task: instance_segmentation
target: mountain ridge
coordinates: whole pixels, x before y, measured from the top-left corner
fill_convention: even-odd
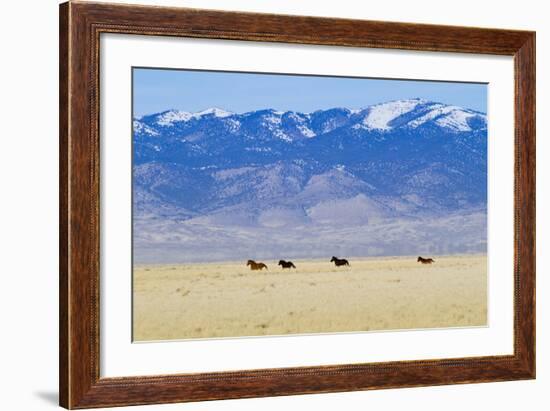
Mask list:
[[[265,109],[238,114],[215,108],[195,113],[170,110],[141,117],[133,121],[133,142],[134,220],[142,232],[137,235],[138,248],[173,247],[180,250],[192,234],[215,242],[225,238],[228,253],[242,237],[238,230],[247,230],[249,236],[254,238],[266,230],[282,245],[281,231],[296,232],[296,238],[314,241],[310,233],[321,229],[335,246],[344,240],[334,234],[336,229],[382,233],[382,227],[417,226],[421,220],[435,227],[432,240],[427,232],[424,237],[434,244],[448,244],[448,236],[463,229],[440,226],[437,221],[463,222],[469,229],[463,238],[449,245],[450,249],[483,250],[486,245],[486,228],[483,223],[487,205],[487,115],[476,111],[421,99],[409,99],[377,104],[362,109],[334,108],[306,113]],[[386,251],[372,245],[371,249],[381,253],[408,249],[406,245],[387,245]],[[409,231],[398,238],[399,244],[415,234]],[[357,233],[349,236],[360,242],[362,237]]]
[[[293,111],[283,111],[270,108],[250,111],[240,114],[215,107],[206,109],[195,113],[176,109],[170,109],[157,113],[149,114],[134,118],[140,128],[142,123],[149,123],[151,119],[155,119],[157,126],[172,127],[178,123],[184,123],[205,118],[228,119],[242,119],[261,114],[272,117],[267,121],[278,123],[285,118],[291,117],[302,123],[306,120],[314,120],[328,113],[338,111],[345,112],[348,118],[354,123],[362,117],[362,125],[371,130],[387,130],[406,125],[403,121],[394,121],[401,117],[413,115],[407,122],[409,126],[415,128],[427,121],[437,117],[454,118],[455,123],[438,121],[440,126],[450,125],[457,131],[469,131],[467,121],[464,117],[476,117],[480,120],[486,122],[486,114],[479,111],[422,99],[406,99],[374,104],[360,109],[351,109],[343,107],[337,107],[305,113]],[[322,135],[325,130],[318,130]],[[460,117],[456,118],[457,113]]]

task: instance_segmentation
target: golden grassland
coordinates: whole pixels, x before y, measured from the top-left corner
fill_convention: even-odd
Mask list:
[[[283,270],[273,261],[264,261],[269,267],[268,271],[251,271],[244,262],[210,263],[178,265],[139,265],[134,267],[133,288],[133,328],[135,341],[319,333],[425,328],[482,326],[487,324],[487,259],[485,255],[462,255],[436,258],[434,265],[423,265],[416,262],[416,257],[350,258],[351,267],[337,268],[327,260],[294,260],[297,270]]]

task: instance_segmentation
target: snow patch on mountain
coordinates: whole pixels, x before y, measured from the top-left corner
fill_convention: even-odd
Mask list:
[[[233,133],[237,133],[240,129],[241,125],[241,123],[239,120],[232,118],[228,118],[224,120],[226,125],[228,126],[229,131]]]
[[[316,134],[309,128],[305,125],[301,124],[299,125],[297,125],[297,127],[301,133],[303,135],[308,138],[311,138],[316,136]]]
[[[216,117],[221,118],[227,117],[233,115],[234,113],[218,108],[210,108],[194,114],[194,117],[198,118],[207,115],[212,115]]]
[[[309,115],[298,115],[295,113],[290,113],[288,117],[294,121],[297,129],[304,136],[308,138],[311,138],[316,136],[316,134],[308,127]]]
[[[391,129],[390,122],[400,116],[415,109],[419,104],[426,103],[426,101],[421,99],[414,99],[412,100],[399,100],[375,105],[370,107],[367,114],[363,120],[361,125],[364,128],[372,130],[382,130],[386,131]]]
[[[273,135],[282,140],[288,142],[292,142],[292,138],[281,129],[282,121],[281,115],[276,115],[274,113],[263,116],[263,120],[262,125],[271,131]]]
[[[193,118],[193,114],[188,112],[176,110],[170,110],[163,113],[158,116],[156,123],[161,126],[172,126],[174,122],[183,122],[188,121]]]
[[[441,104],[435,104],[430,106],[430,110],[425,114],[409,122],[409,127],[414,128],[419,126],[440,116],[445,115],[459,108],[455,106],[448,106]]]
[[[468,123],[468,119],[473,117],[476,115],[462,110],[453,110],[447,115],[443,117],[437,119],[436,122],[439,126],[446,127],[458,131],[471,131],[472,129]]]
[[[336,119],[328,119],[323,125],[321,131],[323,134],[328,133],[334,130],[340,126],[339,122],[336,121]]]
[[[279,115],[273,115],[276,113],[268,115],[267,115],[263,117],[264,123],[269,129],[273,129],[275,127],[280,126],[282,122],[280,113]]]
[[[151,136],[158,136],[160,133],[155,130],[149,126],[138,120],[134,120],[133,123],[133,129],[136,134],[147,134]]]
[[[233,113],[217,108],[211,108],[195,113],[178,110],[170,110],[162,113],[158,115],[156,123],[161,126],[170,127],[174,125],[174,123],[191,121],[189,120],[194,119],[199,119],[205,116],[213,116],[219,118],[224,118],[233,115]]]

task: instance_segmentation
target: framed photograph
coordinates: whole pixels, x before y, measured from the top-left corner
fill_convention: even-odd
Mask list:
[[[60,405],[69,409],[528,379],[535,378],[535,32],[138,6],[71,2],[60,5]]]

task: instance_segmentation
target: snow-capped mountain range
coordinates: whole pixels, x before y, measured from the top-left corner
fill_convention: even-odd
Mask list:
[[[224,247],[234,256],[236,248],[241,247],[243,256],[250,253],[250,247],[258,247],[256,239],[268,235],[271,239],[265,250],[266,255],[288,246],[288,239],[281,237],[281,233],[294,233],[297,244],[312,240],[310,233],[320,242],[318,230],[325,228],[327,248],[333,249],[345,243],[331,228],[353,230],[353,252],[362,253],[355,245],[364,243],[358,232],[368,233],[401,222],[403,228],[424,221],[439,221],[457,216],[463,230],[474,215],[475,225],[448,250],[479,251],[485,249],[485,219],[487,196],[487,119],[485,114],[456,106],[418,99],[385,102],[361,109],[335,108],[307,113],[266,109],[239,114],[213,108],[196,113],[174,110],[135,118],[133,123],[134,165],[134,207],[135,245],[143,260],[172,260],[177,256],[209,254],[207,259],[226,258]],[[407,252],[406,237],[398,236],[399,249],[374,239],[367,254],[391,254]],[[429,232],[423,241],[435,246],[450,234],[448,228],[439,227],[431,239]],[[293,248],[297,256],[315,254],[298,245]],[[197,250],[197,237],[206,242],[203,248],[211,251]],[[245,230],[248,238],[239,243]],[[342,250],[346,256],[352,251]]]

